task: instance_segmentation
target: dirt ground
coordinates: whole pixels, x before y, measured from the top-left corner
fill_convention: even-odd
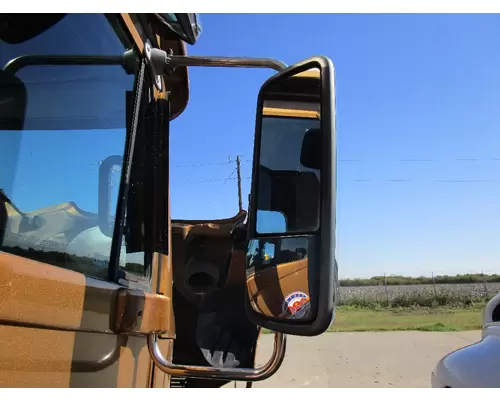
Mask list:
[[[286,357],[279,371],[266,381],[253,383],[255,388],[264,387],[405,387],[409,388],[430,387],[430,375],[439,359],[452,351],[478,341],[481,334],[480,330],[466,332],[378,332],[328,333],[313,338],[288,336]],[[263,336],[259,343],[257,358],[257,365],[264,365],[272,353],[273,335],[269,334]],[[244,387],[244,383],[239,382],[236,387]]]

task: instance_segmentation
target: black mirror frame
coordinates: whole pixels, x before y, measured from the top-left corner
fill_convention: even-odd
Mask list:
[[[249,225],[248,234],[248,240],[256,238],[297,236],[302,235],[313,236],[315,244],[314,249],[318,249],[310,258],[318,260],[319,272],[319,291],[315,320],[304,322],[295,321],[291,323],[267,319],[256,312],[251,307],[247,289],[245,295],[245,306],[247,315],[252,322],[267,329],[277,332],[300,336],[318,336],[327,330],[334,320],[337,291],[337,264],[335,258],[336,208],[336,167],[337,163],[336,140],[336,109],[334,67],[332,62],[329,58],[322,56],[317,56],[302,61],[284,69],[271,77],[262,86],[258,95],[254,144],[252,178],[248,221]],[[258,235],[256,229],[257,179],[260,157],[260,152],[263,104],[263,92],[267,86],[277,80],[287,78],[313,68],[319,68],[321,83],[321,120],[320,125],[322,133],[321,176],[320,229],[316,232],[309,232],[289,234],[285,233]]]

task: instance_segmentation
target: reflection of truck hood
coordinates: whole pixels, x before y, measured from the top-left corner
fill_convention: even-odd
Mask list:
[[[319,104],[313,103],[302,103],[294,102],[276,101],[272,101],[266,100],[263,109],[263,116],[286,117],[295,118],[320,119],[320,113]]]
[[[8,241],[10,236],[15,239],[14,243],[4,243],[8,245],[22,244],[25,240],[35,245],[39,244],[43,241],[48,243],[44,247],[50,242],[59,243],[60,245],[67,244],[72,240],[80,233],[85,230],[98,225],[98,219],[96,214],[86,212],[81,210],[72,202],[67,202],[58,205],[41,209],[28,213],[24,213],[12,207],[8,208],[9,219],[8,220],[6,240]]]
[[[107,263],[109,260],[110,251],[112,239],[104,235],[98,226],[96,226],[79,233],[69,244],[67,253],[90,257],[94,259],[94,262],[98,263],[101,261]],[[126,255],[124,243],[122,243],[120,258],[120,265],[125,266]]]
[[[61,251],[80,256],[94,258],[96,262],[102,261],[108,263],[112,239],[104,235],[98,227],[98,215],[79,209],[74,202],[67,202],[61,204],[33,211],[28,213],[24,213],[14,207],[8,207],[9,222],[4,241],[4,246],[19,246],[25,248],[31,247],[46,250]],[[125,251],[122,245],[122,256],[120,260],[124,260]]]
[[[294,292],[298,291],[309,294],[308,275],[308,258],[303,259],[281,264],[268,266],[260,271],[250,270],[247,271],[246,284],[247,286],[249,299],[253,308],[258,312],[268,315],[278,315],[282,314],[283,302],[286,296]]]
[[[58,232],[63,232],[67,235],[71,235],[71,231],[80,232],[86,227],[98,225],[98,221],[97,214],[86,212],[78,208],[74,202],[66,202],[61,204],[40,209],[32,212],[24,213],[12,205],[8,205],[7,210],[9,218],[9,230],[18,233],[25,231],[37,230],[38,235],[47,234]],[[22,220],[25,220],[24,224]]]

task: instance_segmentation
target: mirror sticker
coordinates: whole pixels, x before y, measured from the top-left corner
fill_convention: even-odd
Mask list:
[[[302,319],[308,316],[310,309],[310,300],[309,296],[305,293],[300,291],[295,291],[286,296],[284,300],[283,307],[283,313],[286,314],[287,310],[290,315],[289,319]]]

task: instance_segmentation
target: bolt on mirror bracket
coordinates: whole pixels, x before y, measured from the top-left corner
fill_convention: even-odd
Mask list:
[[[274,337],[274,347],[272,355],[270,359],[264,366],[257,368],[221,368],[201,366],[182,365],[174,364],[167,360],[162,353],[158,343],[158,334],[153,334],[148,337],[148,350],[153,361],[158,368],[169,375],[177,377],[183,377],[200,378],[216,380],[251,381],[259,381],[267,379],[273,375],[280,367],[284,358],[286,350],[286,335],[281,333],[275,332]]]
[[[162,65],[165,61],[167,55],[165,51],[153,48],[148,40],[145,44],[144,50],[147,65],[155,86],[161,93],[162,89],[162,81],[161,72],[164,69]],[[157,51],[152,52],[156,49]]]

